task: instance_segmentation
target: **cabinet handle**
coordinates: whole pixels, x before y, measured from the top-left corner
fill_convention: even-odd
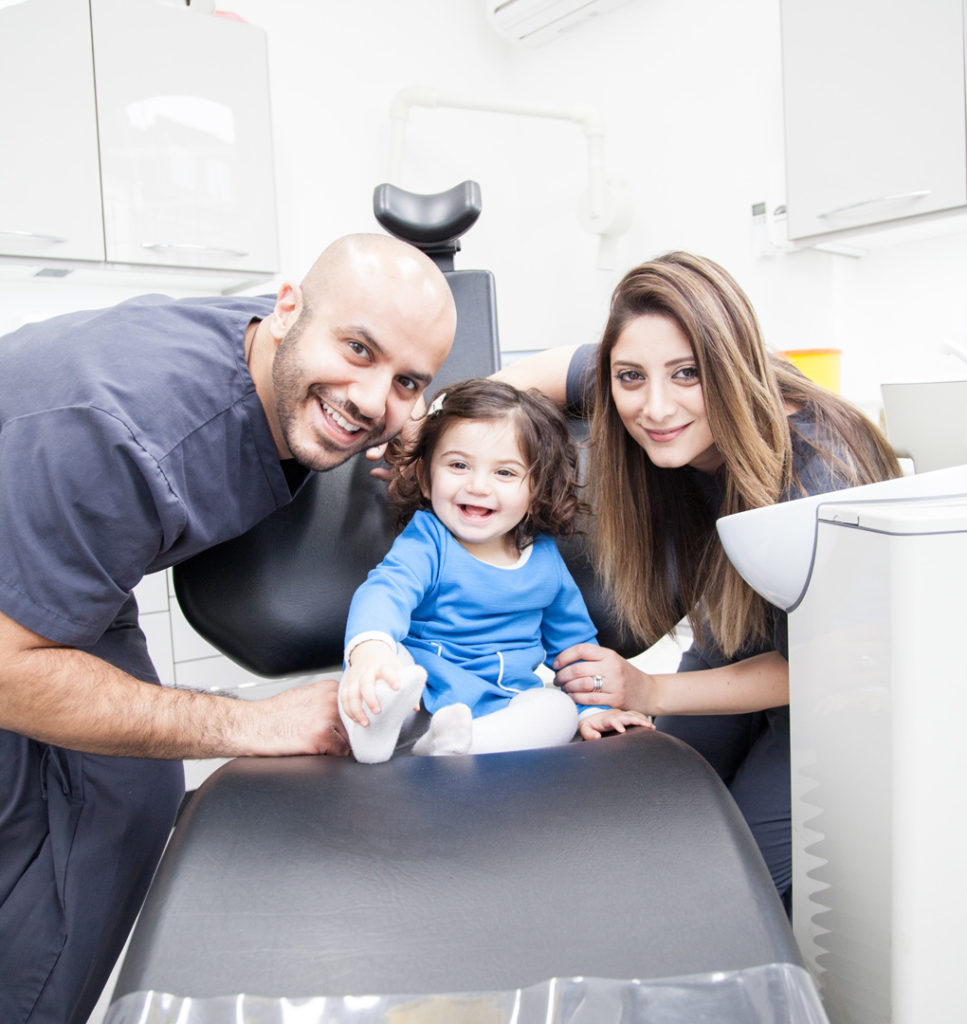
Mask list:
[[[141,247],[155,251],[173,250],[186,252],[220,254],[241,258],[248,256],[248,252],[225,247],[188,243],[143,242]]]
[[[872,205],[883,204],[895,204],[905,201],[918,200],[929,196],[932,190],[926,189],[913,191],[906,193],[889,195],[872,198],[849,204],[818,214],[818,218],[827,218]]]
[[[66,243],[69,238],[44,233],[25,231],[0,229],[0,235],[23,239],[28,239],[56,244]]]

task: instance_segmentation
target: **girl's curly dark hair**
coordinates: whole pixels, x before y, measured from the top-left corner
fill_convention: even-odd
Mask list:
[[[428,468],[440,439],[455,422],[512,420],[516,427],[518,443],[528,468],[531,493],[529,511],[514,532],[515,543],[520,551],[536,533],[547,533],[557,537],[569,536],[576,532],[579,518],[589,511],[579,497],[578,450],[570,435],[564,414],[546,397],[534,389],[522,391],[506,383],[487,378],[475,378],[449,386],[431,405],[431,411],[423,421],[418,436],[408,444],[397,438],[389,446],[386,457],[393,469],[390,496],[399,513],[400,523],[405,525],[418,509],[430,509]]]

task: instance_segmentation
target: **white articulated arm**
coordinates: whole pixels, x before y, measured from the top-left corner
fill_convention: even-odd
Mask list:
[[[391,121],[388,181],[398,183],[401,179],[406,128],[411,108],[415,107],[456,109],[567,121],[579,125],[584,131],[587,141],[588,188],[579,210],[581,222],[587,230],[601,237],[599,265],[602,269],[611,269],[606,257],[613,256],[613,241],[630,226],[632,215],[630,198],[624,186],[607,178],[604,157],[605,127],[603,117],[592,107],[586,104],[568,107],[450,94],[429,86],[411,85],[397,92],[391,101],[390,117]]]

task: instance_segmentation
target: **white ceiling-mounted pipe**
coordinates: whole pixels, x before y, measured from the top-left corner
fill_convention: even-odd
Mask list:
[[[600,235],[599,264],[600,269],[613,269],[613,240],[629,227],[632,219],[630,201],[627,191],[618,183],[609,181],[606,175],[604,153],[605,128],[603,118],[593,107],[585,104],[567,107],[456,95],[426,85],[411,85],[397,92],[393,98],[390,109],[390,149],[387,181],[398,184],[401,179],[406,128],[413,107],[460,109],[519,116],[561,120],[577,124],[583,129],[587,142],[587,194],[580,211],[582,223],[590,232]]]

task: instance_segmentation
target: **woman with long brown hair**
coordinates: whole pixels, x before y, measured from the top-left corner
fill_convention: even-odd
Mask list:
[[[703,754],[726,782],[751,827],[781,895],[788,900],[791,873],[786,616],[750,589],[727,559],[714,526],[719,516],[899,475],[899,465],[885,438],[855,407],[805,378],[793,365],[767,351],[749,300],[726,270],[702,257],[676,251],[633,268],[616,287],[601,344],[554,351],[511,366],[500,375],[520,386],[537,385],[559,401],[593,406],[588,474],[595,507],[593,534],[596,565],[616,616],[645,648],[688,619],[695,637],[676,673],[651,676],[608,649],[584,643],[561,653],[554,664],[557,683],[581,705],[609,704],[654,715],[659,729],[677,735]]]

